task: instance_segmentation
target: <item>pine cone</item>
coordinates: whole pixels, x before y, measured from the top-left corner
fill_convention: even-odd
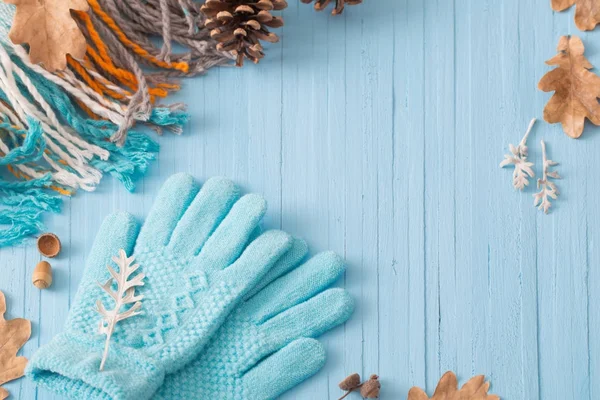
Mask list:
[[[335,6],[332,11],[332,15],[337,15],[342,13],[344,9],[345,4],[352,5],[356,5],[362,3],[363,0],[335,0]],[[316,11],[321,11],[327,7],[332,0],[316,0],[314,7]],[[304,3],[309,4],[314,0],[300,0]]]
[[[269,11],[274,10],[281,10],[287,7],[286,0],[207,0],[201,8],[202,12],[208,17],[205,24],[210,31],[211,37],[219,42],[216,48],[221,51],[230,51],[237,57],[236,66],[242,66],[245,57],[256,63],[265,56],[260,41],[265,41],[273,43],[278,42],[279,38],[276,34],[269,32],[268,28],[278,28],[283,26],[283,18],[273,16]]]

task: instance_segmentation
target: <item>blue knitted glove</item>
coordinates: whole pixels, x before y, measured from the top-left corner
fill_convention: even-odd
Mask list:
[[[70,311],[65,330],[37,352],[30,361],[26,373],[38,384],[60,394],[76,399],[130,399],[141,400],[150,398],[162,383],[165,375],[176,371],[195,359],[235,306],[260,280],[291,247],[293,241],[289,235],[279,231],[267,231],[248,244],[266,209],[264,198],[256,195],[247,195],[238,200],[238,190],[228,179],[210,179],[200,191],[189,175],[179,174],[170,178],[160,191],[141,231],[131,215],[123,213],[111,215],[104,221],[92,249],[76,298]],[[107,305],[112,305],[110,297],[98,287],[97,282],[104,283],[110,276],[106,266],[120,249],[133,256],[145,275],[144,284],[137,292],[143,296],[141,314],[119,322],[111,339],[109,355],[103,371],[99,371],[105,336],[97,334],[100,317],[95,308],[96,299],[101,299]]]
[[[344,271],[343,261],[333,253],[323,253],[314,257],[298,268],[293,269],[306,254],[306,246],[297,240],[292,249],[268,274],[259,285],[232,314],[216,334],[201,356],[179,372],[168,376],[153,400],[199,399],[240,400],[265,400],[274,398],[316,373],[325,363],[325,353],[322,345],[312,338],[346,321],[353,311],[353,301],[344,289],[325,289],[334,283]]]

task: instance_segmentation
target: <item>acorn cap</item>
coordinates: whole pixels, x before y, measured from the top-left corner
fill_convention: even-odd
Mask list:
[[[360,376],[358,373],[354,373],[345,378],[344,380],[339,383],[339,388],[345,391],[347,391],[355,389],[356,387],[360,385]]]
[[[34,270],[32,277],[32,281],[33,285],[40,289],[45,289],[49,287],[52,283],[52,269],[50,264],[46,261],[42,261],[37,264]]]
[[[44,233],[38,238],[37,242],[37,246],[40,253],[44,256],[49,258],[53,258],[57,256],[61,249],[61,243],[59,237],[52,233]]]
[[[381,385],[378,379],[378,375],[372,375],[369,380],[365,382],[361,388],[360,392],[361,396],[365,398],[370,399],[378,398],[379,396]]]

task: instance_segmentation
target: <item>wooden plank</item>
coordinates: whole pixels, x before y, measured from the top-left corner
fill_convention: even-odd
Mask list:
[[[379,190],[379,318],[380,331],[379,340],[380,357],[379,362],[379,373],[399,378],[385,382],[385,395],[394,398],[403,398],[411,384],[423,384],[425,376],[424,359],[424,275],[423,182],[424,178],[423,85],[424,68],[423,21],[423,2],[401,1],[392,7],[394,32],[393,49],[392,93],[393,117],[390,138],[384,133],[388,131],[379,129],[380,151],[378,177],[387,177],[387,181]],[[391,169],[386,163],[392,163]]]
[[[454,217],[455,209],[454,130],[455,119],[454,110],[455,91],[454,82],[455,73],[454,44],[454,3],[439,0],[431,2],[425,11],[425,74],[424,78],[425,98],[425,121],[424,126],[425,148],[425,228],[425,303],[426,329],[425,333],[426,377],[427,388],[433,389],[444,371],[454,368],[456,361],[456,351],[452,342],[454,334],[451,327],[456,316],[456,307],[454,294],[455,276],[455,247],[454,236],[455,224]]]

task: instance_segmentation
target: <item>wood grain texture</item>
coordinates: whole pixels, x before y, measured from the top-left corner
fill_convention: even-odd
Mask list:
[[[511,171],[497,168],[509,143],[518,143],[532,117],[540,117],[550,94],[536,90],[537,81],[550,69],[543,61],[553,56],[560,35],[581,34],[591,63],[600,65],[600,32],[579,33],[573,23],[573,11],[553,13],[547,0],[369,0],[334,19],[294,0],[286,11],[281,43],[269,47],[267,57],[257,66],[212,70],[206,76],[185,82],[184,90],[172,99],[188,102],[193,117],[182,137],[162,136],[160,157],[132,195],[109,177],[94,194],[81,193],[65,203],[64,213],[47,221],[63,242],[63,252],[54,262],[54,286],[42,292],[30,285],[31,274],[39,258],[34,246],[0,250],[0,287],[11,306],[7,317],[23,316],[33,321],[33,336],[22,352],[27,356],[61,330],[80,278],[85,260],[103,216],[118,209],[145,216],[161,183],[174,172],[188,171],[202,181],[217,174],[232,177],[247,191],[262,192],[270,202],[265,227],[280,228],[307,239],[313,252],[331,249],[345,256],[349,270],[341,282],[358,301],[354,317],[344,326],[323,336],[329,359],[323,372],[282,397],[289,400],[337,399],[341,394],[336,383],[351,372],[380,374],[383,399],[405,399],[411,386],[425,387],[430,394],[446,369],[455,371],[461,383],[475,374],[485,374],[493,384],[490,392],[512,400],[590,400],[600,398],[600,236],[599,188],[596,171],[600,171],[600,130],[587,123],[585,136],[576,141],[563,134],[560,127],[540,122],[530,136],[530,160],[541,165],[540,139],[546,140],[550,157],[560,163],[562,195],[548,217],[532,207],[534,187],[518,194],[511,187]],[[21,379],[7,386],[17,399],[54,399],[52,395]]]

